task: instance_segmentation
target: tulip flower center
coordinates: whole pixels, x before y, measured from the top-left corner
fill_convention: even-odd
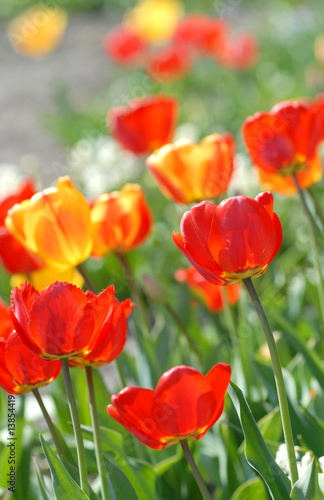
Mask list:
[[[290,164],[280,168],[280,174],[285,177],[296,173],[301,172],[307,169],[307,162],[306,164],[307,159],[306,156],[297,154],[294,158],[294,159]]]

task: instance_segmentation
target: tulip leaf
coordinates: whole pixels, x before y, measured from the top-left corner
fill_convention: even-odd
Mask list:
[[[141,500],[156,500],[156,490],[155,486],[156,478],[154,469],[151,465],[143,461],[127,456],[126,451],[125,443],[122,435],[111,429],[100,427],[103,449],[105,454],[109,453],[110,462],[119,469],[126,475],[133,486],[138,496]],[[82,426],[83,431],[90,433],[92,433],[92,428]],[[132,435],[127,432],[127,434],[130,438],[135,439]]]
[[[291,499],[296,500],[320,500],[319,492],[318,479],[318,470],[315,458],[313,458],[312,462],[307,468],[305,472],[301,478],[295,483],[291,492]]]
[[[160,476],[165,473],[168,469],[181,460],[183,456],[183,454],[180,447],[177,447],[177,453],[172,455],[171,456],[166,458],[155,464],[154,465],[154,470],[157,475]]]
[[[109,500],[139,500],[134,488],[126,475],[122,470],[117,467],[110,461],[105,458],[104,463],[108,474],[109,492]]]
[[[272,313],[272,315],[278,324],[285,330],[285,334],[289,339],[299,353],[301,353],[307,364],[309,369],[314,377],[316,378],[319,383],[321,387],[324,387],[324,370],[321,364],[321,360],[315,351],[310,349],[307,344],[299,333],[283,318],[279,314]]]
[[[78,485],[73,479],[68,472],[64,466],[60,461],[56,455],[46,443],[42,436],[40,436],[40,440],[47,460],[49,465],[52,477],[55,494],[58,500],[64,499],[65,500],[89,500],[89,498],[81,489]]]
[[[36,473],[37,480],[41,497],[42,500],[54,500],[54,498],[49,492],[45,484],[44,478],[41,472],[38,464],[36,460],[34,458],[34,465]]]
[[[257,471],[267,486],[272,499],[275,500],[289,500],[290,484],[287,477],[280,468],[275,461],[262,436],[260,431],[242,392],[235,384],[231,382],[228,391],[239,418],[245,438],[245,455],[247,460],[251,467]]]
[[[254,478],[248,481],[247,481],[238,487],[232,496],[230,500],[246,500],[251,499],[264,500],[268,500],[268,494],[263,482],[260,478]]]

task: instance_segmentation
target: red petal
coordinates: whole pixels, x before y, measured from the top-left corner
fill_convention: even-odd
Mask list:
[[[0,387],[6,391],[7,392],[13,394],[18,393],[17,391],[16,384],[13,378],[8,370],[6,365],[5,362],[5,352],[6,342],[0,338]]]
[[[30,312],[35,300],[39,297],[39,293],[35,289],[30,283],[24,282],[20,288],[14,287],[11,293],[11,299],[10,312],[12,321],[15,329],[23,342],[36,354],[40,354],[40,349],[33,339],[30,330]]]
[[[110,415],[133,434],[136,438],[149,447],[156,449],[163,449],[166,445],[162,440],[164,436],[155,421],[155,417],[153,413],[154,390],[133,387],[127,387],[116,395],[112,397],[112,402],[114,406],[108,404],[107,410]]]
[[[7,342],[5,353],[5,360],[7,368],[18,386],[27,386],[31,388],[47,384],[54,380],[59,374],[61,367],[61,363],[58,361],[51,361],[45,360],[34,354],[26,345],[22,343],[15,331],[11,333],[11,334]]]
[[[72,359],[70,365],[72,366],[83,365],[94,365],[99,366],[111,362],[121,353],[126,342],[127,328],[127,321],[122,304],[115,298],[113,304],[105,321],[100,330],[98,338],[88,354],[82,357],[82,361],[78,363],[78,358]]]
[[[89,295],[87,295],[88,301],[92,308],[94,313],[95,325],[91,339],[91,344],[90,342],[89,349],[91,350],[96,342],[101,328],[107,317],[110,311],[111,307],[113,303],[115,292],[115,288],[113,283],[100,293],[97,295],[92,294],[89,301]]]
[[[95,318],[92,305],[88,301],[86,295],[78,288],[70,283],[60,282],[54,282],[47,289],[43,289],[35,301],[31,309],[30,316],[30,331],[34,341],[42,352],[42,356],[48,358],[54,358],[67,357],[85,351],[88,347],[95,328]]]
[[[217,404],[213,391],[203,375],[193,368],[185,366],[178,366],[166,372],[160,379],[156,388],[154,404],[155,419],[162,433],[169,437],[188,436],[199,431],[205,432],[212,424],[208,425],[214,415]]]

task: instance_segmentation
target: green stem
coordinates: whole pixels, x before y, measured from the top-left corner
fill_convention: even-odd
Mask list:
[[[82,490],[88,495],[89,493],[89,489],[87,477],[87,468],[85,452],[81,429],[79,417],[75,399],[72,386],[68,363],[68,358],[63,358],[65,359],[61,359],[62,369],[66,390],[73,426],[76,442],[78,461],[80,477],[80,485]]]
[[[164,305],[166,309],[175,322],[178,326],[180,330],[185,337],[188,343],[193,351],[197,356],[200,362],[203,363],[203,359],[201,354],[196,344],[192,338],[191,337],[186,327],[177,313],[170,304],[166,303]]]
[[[197,466],[195,462],[192,454],[188,445],[188,444],[187,440],[181,440],[180,443],[183,450],[185,456],[192,470],[195,479],[202,496],[203,500],[211,500],[211,497],[203,479]]]
[[[322,209],[319,203],[318,202],[314,192],[313,189],[309,188],[308,187],[307,191],[310,195],[313,201],[315,208],[317,214],[321,222],[322,226],[323,229],[324,227],[324,214]]]
[[[298,479],[298,473],[295,454],[293,436],[289,412],[288,404],[280,360],[275,340],[268,320],[260,300],[250,277],[243,280],[260,320],[266,338],[270,353],[277,390],[284,436],[287,450],[290,474],[292,487]]]
[[[76,266],[76,268],[83,278],[87,288],[89,290],[96,294],[96,292],[95,288],[90,279],[82,264],[80,264]]]
[[[55,445],[60,458],[62,458],[64,454],[64,452],[59,438],[52,421],[47,411],[45,406],[38,389],[36,388],[32,390],[32,391],[40,407],[48,427],[53,439]]]
[[[99,476],[101,481],[102,500],[109,500],[108,477],[106,470],[104,466],[103,457],[103,451],[102,447],[100,434],[99,423],[95,398],[94,387],[93,382],[92,367],[86,367],[86,375],[89,393],[90,409],[93,430],[95,447],[95,452]]]
[[[321,313],[323,325],[324,327],[324,285],[321,267],[317,246],[316,239],[316,227],[313,218],[306,201],[305,194],[298,181],[296,174],[292,174],[299,194],[300,199],[305,215],[309,232],[314,263],[317,273],[317,284],[320,306]]]

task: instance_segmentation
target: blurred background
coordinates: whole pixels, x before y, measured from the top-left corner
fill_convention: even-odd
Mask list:
[[[2,185],[6,185],[17,172],[36,172],[43,187],[50,184],[60,175],[70,173],[67,158],[72,148],[81,140],[87,138],[88,146],[83,144],[83,154],[90,154],[89,150],[100,137],[107,137],[105,118],[108,108],[115,103],[125,104],[133,97],[161,91],[177,95],[181,100],[181,112],[180,123],[197,127],[199,137],[217,131],[228,130],[237,137],[239,151],[244,152],[240,131],[241,125],[246,117],[258,110],[267,110],[278,101],[304,96],[312,97],[324,89],[324,44],[319,37],[324,36],[323,3],[319,0],[307,1],[277,0],[261,3],[256,0],[185,1],[184,13],[198,12],[222,18],[230,22],[233,33],[250,32],[258,39],[260,52],[256,64],[246,71],[236,71],[222,67],[209,60],[199,60],[186,77],[173,82],[162,83],[153,80],[141,69],[120,67],[105,55],[102,49],[104,36],[117,24],[121,22],[126,11],[136,4],[128,0],[49,0],[42,3],[51,7],[62,7],[68,14],[66,30],[59,46],[44,56],[31,58],[16,52],[10,42],[10,22],[27,9],[39,3],[32,0],[0,0],[0,107],[1,111],[0,130],[0,157]]]

